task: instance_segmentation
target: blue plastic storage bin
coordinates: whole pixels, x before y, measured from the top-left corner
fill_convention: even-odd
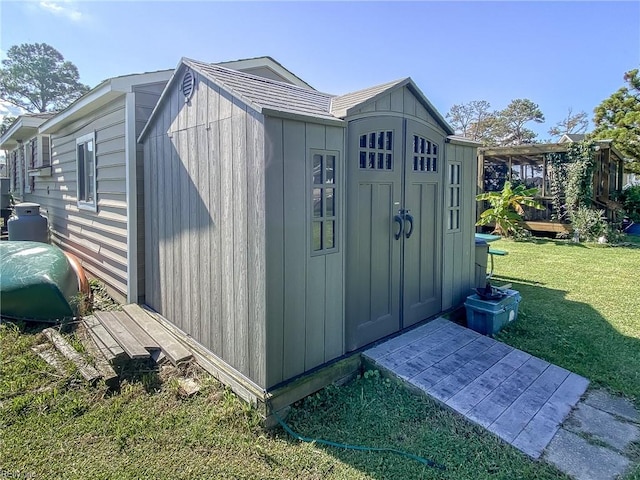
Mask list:
[[[506,296],[498,300],[483,300],[476,293],[468,297],[465,304],[468,328],[486,335],[492,335],[496,333],[508,323],[516,320],[518,313],[518,308],[521,298],[519,292],[515,290],[505,290]]]

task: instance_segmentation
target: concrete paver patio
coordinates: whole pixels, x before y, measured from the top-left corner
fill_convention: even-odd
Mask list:
[[[533,458],[539,458],[567,415],[580,399],[589,384],[587,379],[442,318],[437,319],[378,345],[364,352],[364,356],[380,367],[389,371],[487,429]]]

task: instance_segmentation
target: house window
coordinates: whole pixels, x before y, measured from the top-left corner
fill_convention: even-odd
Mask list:
[[[460,175],[461,171],[461,165],[458,163],[453,163],[449,165],[448,189],[447,210],[447,229],[451,231],[460,229],[461,181]]]
[[[418,135],[413,135],[413,171],[418,172],[437,172],[438,154],[438,145]]]
[[[337,222],[338,200],[337,174],[338,160],[337,152],[323,152],[313,151],[311,155],[312,159],[311,204],[311,251],[316,254],[333,252],[337,249]]]
[[[393,170],[393,131],[380,131],[361,135],[359,146],[359,167],[362,169],[375,170]]]
[[[10,168],[10,191],[14,193],[14,194],[18,194],[18,190],[20,183],[19,174],[19,170],[18,151],[14,150],[10,155],[9,170]]]
[[[95,143],[95,137],[94,132],[76,139],[77,178],[77,200],[79,208],[87,209],[97,211],[96,190],[96,166]]]

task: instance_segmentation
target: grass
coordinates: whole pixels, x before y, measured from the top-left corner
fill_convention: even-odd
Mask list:
[[[623,394],[640,406],[640,248],[576,244],[564,241],[539,240],[530,242],[513,242],[504,240],[491,245],[508,251],[509,255],[496,260],[495,283],[510,282],[522,295],[519,319],[499,334],[497,339],[589,378],[593,384],[604,387],[615,393]]]
[[[71,367],[67,376],[61,376],[32,353],[30,347],[42,341],[40,331],[5,323],[0,325],[0,475],[26,478],[95,479],[108,478],[233,479],[415,479],[566,479],[550,465],[532,460],[480,428],[466,422],[457,415],[371,371],[343,387],[329,387],[294,406],[287,422],[301,435],[354,444],[395,448],[445,464],[446,471],[435,470],[405,457],[386,453],[358,452],[293,441],[280,428],[265,433],[255,412],[209,377],[193,368],[185,374],[201,380],[202,392],[188,399],[180,395],[177,378],[185,373],[169,368],[126,378],[119,393],[108,393],[104,386],[88,387]],[[629,397],[638,404],[640,363],[639,277],[640,249],[575,245],[565,242],[539,240],[535,242],[499,242],[493,245],[510,253],[496,260],[496,276],[502,282],[512,282],[522,295],[519,319],[499,334],[501,340],[589,377],[593,382]],[[639,469],[627,478],[640,479]]]

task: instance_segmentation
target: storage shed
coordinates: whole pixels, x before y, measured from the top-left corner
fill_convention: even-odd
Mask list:
[[[359,348],[462,304],[473,286],[476,159],[476,144],[452,136],[453,131],[410,78],[340,96],[183,58],[138,140],[144,145],[146,303],[207,349],[226,377],[258,391],[269,392],[295,378]]]

